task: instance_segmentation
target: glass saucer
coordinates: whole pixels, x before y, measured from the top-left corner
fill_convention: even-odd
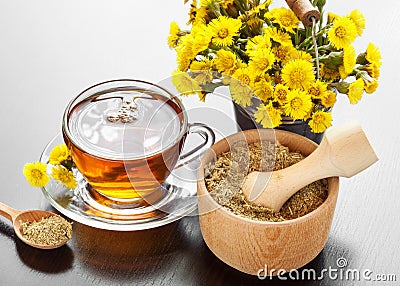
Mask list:
[[[74,189],[66,189],[59,183],[52,179],[42,190],[43,194],[53,207],[66,216],[80,223],[97,228],[111,230],[126,231],[143,230],[161,226],[177,220],[189,214],[197,208],[196,173],[194,168],[188,170],[184,167],[174,170],[163,184],[159,190],[160,198],[154,203],[137,207],[131,207],[134,205],[126,204],[124,208],[120,206],[120,202],[111,200],[105,197],[99,198],[99,194],[92,190],[78,170],[75,170],[75,174],[78,181],[78,186]],[[48,144],[41,155],[40,161],[47,164],[50,152],[54,146],[64,143],[61,134],[57,134]],[[114,208],[115,203],[120,207]]]

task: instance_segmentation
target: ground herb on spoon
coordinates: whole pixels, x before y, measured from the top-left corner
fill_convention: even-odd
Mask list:
[[[43,217],[40,221],[26,222],[21,222],[21,231],[24,237],[31,242],[37,244],[48,246],[53,246],[61,244],[67,241],[71,238],[72,234],[72,224],[60,216],[56,214],[55,216]]]

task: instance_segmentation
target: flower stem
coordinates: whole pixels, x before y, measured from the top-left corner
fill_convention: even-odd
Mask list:
[[[301,43],[296,47],[298,50],[303,48],[303,47],[307,46],[312,43],[312,38],[310,36],[306,36],[308,37]],[[324,34],[332,25],[333,24],[329,24],[325,26],[315,34],[315,37],[318,38]]]

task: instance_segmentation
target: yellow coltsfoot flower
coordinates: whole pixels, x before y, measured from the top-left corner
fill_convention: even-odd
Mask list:
[[[291,49],[288,55],[288,60],[294,60],[299,59],[307,61],[311,63],[313,62],[313,60],[312,56],[308,53],[304,51],[300,51],[295,49]]]
[[[375,92],[378,87],[378,81],[370,76],[367,71],[361,71],[357,73],[357,77],[361,77],[364,82],[364,90],[368,93],[370,94]]]
[[[364,86],[364,90],[369,94],[374,93],[378,87],[379,85],[377,80],[375,79],[373,79],[370,81],[365,82]]]
[[[360,37],[361,36],[365,28],[366,24],[364,15],[358,10],[352,10],[348,17],[352,20],[355,25],[357,29],[357,33]]]
[[[278,126],[283,122],[281,121],[282,115],[282,111],[279,109],[274,107],[271,101],[268,105],[261,104],[261,105],[257,107],[257,111],[254,115],[256,122],[259,122],[263,127],[264,128],[274,128]]]
[[[329,108],[333,107],[336,102],[336,94],[335,92],[331,90],[327,90],[324,94],[321,100],[321,103],[324,107]]]
[[[195,80],[200,84],[205,84],[212,81],[213,77],[213,71],[212,73],[213,65],[213,61],[208,59],[204,58],[202,60],[198,61],[193,61],[190,66],[190,71],[195,74],[193,75]]]
[[[287,103],[283,106],[285,114],[291,117],[295,120],[300,119],[304,119],[304,118],[309,112],[312,106],[312,103],[310,95],[306,92],[299,89],[295,89],[295,90],[290,91],[288,95],[287,96]]]
[[[340,18],[340,16],[332,12],[328,12],[327,21],[329,23],[333,23],[334,20],[338,18]]]
[[[48,183],[50,179],[47,173],[47,165],[40,162],[34,162],[36,163],[31,163],[25,164],[23,171],[23,173],[27,180],[29,184],[35,187],[43,187]]]
[[[175,71],[172,76],[172,82],[177,89],[180,94],[183,95],[196,94],[199,90],[200,92],[201,88],[198,82],[192,78],[185,72]]]
[[[270,70],[275,60],[275,56],[274,55],[270,49],[258,49],[253,55],[250,60],[248,65],[256,75],[261,75],[265,74],[268,70]]]
[[[346,17],[339,17],[334,20],[332,28],[328,32],[328,38],[334,47],[338,49],[342,49],[347,46],[351,44],[355,39],[357,35],[357,29],[355,24],[350,18]]]
[[[252,105],[251,100],[254,95],[254,94],[251,88],[245,84],[244,85],[241,81],[235,80],[231,80],[231,82],[229,86],[229,88],[233,101],[240,105],[244,107],[245,107]]]
[[[297,29],[300,22],[296,15],[291,9],[281,8],[274,8],[265,14],[265,17],[271,19],[273,23],[277,23],[280,27],[286,31],[291,33],[295,33],[294,29]]]
[[[285,85],[281,84],[277,84],[275,87],[274,94],[274,100],[278,102],[280,105],[284,105],[287,101],[287,96],[289,92],[289,88]]]
[[[273,48],[273,52],[275,56],[277,61],[279,61],[283,64],[285,64],[292,59],[291,57],[294,51],[296,51],[296,49],[291,45],[284,46],[279,44]]]
[[[328,80],[334,81],[335,80],[340,76],[340,74],[338,70],[328,68],[324,63],[321,63],[320,66],[320,76],[325,79]]]
[[[311,131],[315,133],[320,133],[324,132],[327,128],[331,126],[332,116],[331,112],[318,111],[314,113],[313,113],[311,117],[311,119],[308,123],[311,128]]]
[[[55,146],[51,151],[49,155],[49,163],[51,164],[58,165],[62,163],[63,161],[67,160],[70,154],[69,153],[68,147],[64,144],[60,144],[60,145]]]
[[[349,85],[348,90],[349,88],[348,94],[348,98],[350,102],[350,104],[355,104],[359,102],[359,100],[361,100],[363,92],[364,92],[364,82],[362,78],[358,78],[358,79]]]
[[[192,50],[192,35],[188,34],[189,35],[186,35],[181,38],[181,42],[176,48],[177,55],[176,59],[178,66],[179,71],[184,72],[186,72],[188,69],[192,60],[194,59],[194,56]]]
[[[369,43],[369,44],[366,51],[365,57],[368,62],[377,65],[379,68],[381,65],[381,55],[378,47],[373,44],[374,43]]]
[[[265,35],[267,35],[274,41],[280,44],[285,46],[288,45],[292,45],[292,41],[290,36],[289,34],[282,31],[275,27],[269,27],[263,29]]]
[[[61,166],[57,166],[52,168],[52,177],[63,184],[64,187],[68,189],[73,189],[77,187],[77,182],[72,172],[65,168]]]
[[[233,44],[233,39],[237,36],[242,23],[239,19],[235,19],[224,16],[221,16],[216,19],[213,19],[208,25],[208,31],[212,39],[212,43],[220,47],[229,46]]]
[[[218,50],[216,54],[216,58],[214,59],[214,63],[217,70],[220,72],[228,74],[233,74],[233,73],[236,69],[236,63],[237,59],[235,54],[229,51],[222,49]]]
[[[180,37],[180,29],[177,23],[175,22],[171,22],[170,25],[170,27],[168,39],[168,46],[171,48],[175,48],[178,44]]]
[[[246,52],[249,57],[253,57],[257,50],[262,49],[269,49],[273,46],[272,45],[270,37],[266,34],[264,35],[259,35],[249,39],[246,45]]]
[[[372,64],[368,64],[365,68],[365,69],[372,78],[378,79],[380,76],[380,68],[377,64],[371,63]]]
[[[308,92],[311,96],[311,98],[316,99],[322,99],[322,98],[327,90],[327,83],[323,82],[319,80],[315,80],[317,81],[311,83],[308,89]]]
[[[343,65],[345,73],[348,75],[352,73],[354,69],[356,62],[356,52],[353,46],[351,45],[347,45],[349,46],[344,47],[343,52]]]
[[[237,80],[239,81],[250,88],[252,88],[254,79],[254,75],[251,70],[247,67],[243,67],[238,69],[233,73],[232,78],[230,82]]]
[[[254,91],[257,96],[264,102],[266,102],[274,97],[274,87],[271,82],[267,81],[264,79],[261,80],[254,84],[256,85],[255,86]]]
[[[299,60],[294,60],[289,62],[283,67],[282,72],[282,79],[286,85],[287,84],[289,88],[294,89],[301,89],[306,90],[315,79],[315,76],[313,70],[313,64],[305,60],[297,59]]]

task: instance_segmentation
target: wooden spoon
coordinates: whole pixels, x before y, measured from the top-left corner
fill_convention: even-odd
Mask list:
[[[46,218],[50,216],[56,216],[56,214],[51,212],[39,210],[34,210],[20,211],[12,208],[0,202],[0,215],[1,215],[8,219],[13,223],[13,227],[16,234],[23,242],[33,247],[41,249],[52,249],[60,247],[65,244],[69,240],[66,240],[58,244],[54,245],[48,245],[38,244],[30,241],[26,239],[23,235],[21,231],[21,222],[29,222],[38,221],[43,218]]]
[[[253,172],[247,175],[241,190],[245,196],[250,202],[267,207],[275,211],[279,211],[282,206],[292,195],[305,186],[319,179],[336,176],[351,177],[365,169],[377,161],[378,159],[359,123],[355,122],[351,122],[340,127],[327,131],[321,143],[313,153],[298,163],[284,169],[272,172]]]

